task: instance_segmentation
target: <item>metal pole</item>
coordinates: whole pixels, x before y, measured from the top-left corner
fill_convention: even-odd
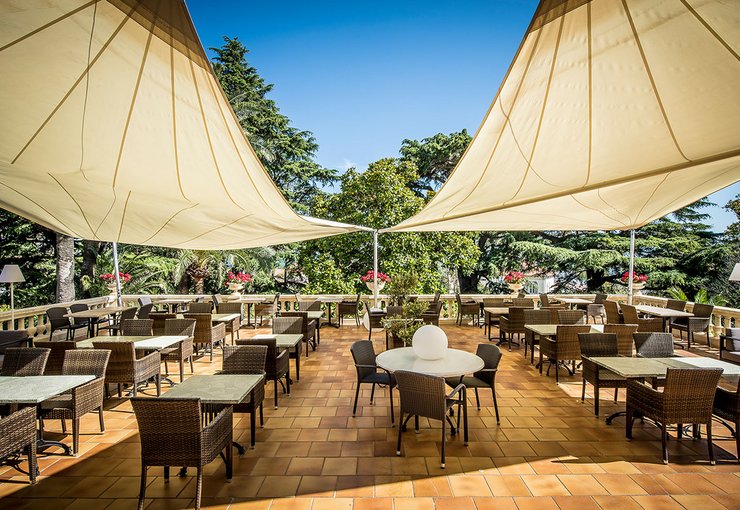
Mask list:
[[[377,279],[378,269],[378,231],[373,229],[373,241],[374,271],[374,305],[377,309],[378,305],[378,283]]]
[[[633,304],[633,295],[634,265],[635,243],[635,228],[630,231],[630,245],[629,268],[629,272],[628,279],[629,277],[628,292],[628,304],[631,305]]]
[[[122,306],[121,291],[120,274],[118,259],[117,242],[113,242],[112,245],[113,258],[114,268],[114,274],[116,285],[116,301],[118,306]]]

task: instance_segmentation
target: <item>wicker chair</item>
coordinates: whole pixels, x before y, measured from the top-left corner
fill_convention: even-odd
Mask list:
[[[434,302],[431,302],[427,311],[423,312],[421,317],[425,325],[426,324],[430,324],[438,326],[443,304],[441,301],[438,300]]]
[[[265,369],[268,347],[263,345],[239,345],[237,346],[225,346],[223,359],[222,374],[252,374],[265,376]],[[259,408],[261,428],[264,424],[263,413],[263,403],[265,394],[264,383],[257,385],[252,391],[247,399],[233,407],[233,413],[248,413],[250,417],[250,446],[254,448],[256,440],[256,412]]]
[[[512,298],[512,306],[517,307],[534,308],[534,299],[522,297]]]
[[[187,336],[188,338],[174,347],[163,349],[160,351],[161,359],[164,363],[165,367],[165,374],[169,376],[168,365],[168,361],[177,362],[179,366],[180,383],[184,380],[184,361],[189,361],[191,373],[194,373],[193,359],[193,344],[196,321],[192,319],[166,319],[163,334],[169,336]]]
[[[721,423],[729,428],[735,438],[738,462],[740,462],[740,384],[734,391],[727,390],[721,387],[718,387],[715,394],[712,413],[721,420]],[[727,422],[731,422],[735,427],[730,426]]]
[[[674,346],[672,334],[663,332],[643,333],[633,333],[633,337],[638,357],[652,358],[667,357],[674,357]]]
[[[149,319],[149,315],[152,311],[154,306],[151,302],[141,306],[136,314],[136,318],[141,319]]]
[[[141,308],[142,307],[146,305],[151,304],[152,304],[152,301],[150,297],[148,296],[143,296],[138,298],[138,302]]]
[[[372,341],[368,340],[361,340],[353,343],[350,348],[357,374],[357,382],[352,415],[355,416],[359,397],[361,384],[372,384],[371,389],[370,404],[373,405],[374,394],[376,385],[388,387],[390,406],[391,425],[395,423],[393,399],[393,389],[396,385],[396,381],[394,375],[389,371],[377,366],[376,361],[376,356]]]
[[[620,312],[619,305],[616,301],[606,299],[603,304],[605,309],[607,324],[623,324],[625,321],[622,313]]]
[[[278,353],[275,339],[249,339],[249,345],[267,346],[267,351],[265,365],[265,377],[266,381],[273,381],[274,391],[274,408],[278,410],[278,382],[284,390],[289,396],[291,383],[290,374],[289,355],[288,351],[284,350]],[[283,387],[283,378],[286,384]]]
[[[167,320],[174,319],[178,316],[174,313],[155,312],[149,313],[149,319],[154,320],[152,329],[155,336],[160,336],[164,334],[165,326]]]
[[[4,417],[0,417],[0,458],[4,459],[21,451],[25,452],[28,458],[28,471],[30,483],[35,485],[37,473],[37,461],[36,452],[37,442],[36,411],[36,407],[25,407]]]
[[[449,422],[453,436],[455,432],[455,426],[449,418],[447,412],[456,405],[458,406],[458,418],[460,414],[460,407],[462,407],[465,421],[465,428],[467,436],[467,421],[466,388],[464,384],[459,384],[447,395],[445,391],[445,382],[444,378],[400,370],[395,372],[395,375],[400,395],[400,409],[399,422],[404,425],[398,426],[397,455],[401,456],[401,440],[405,424],[411,416],[415,416],[418,430],[418,417],[425,417],[441,421],[442,427],[441,462],[441,468],[445,468],[446,426]],[[409,415],[404,422],[403,418],[405,414]],[[465,444],[467,447],[467,437],[465,437]]]
[[[243,313],[243,308],[241,303],[223,303],[217,306],[218,314],[239,314],[239,317],[225,324],[226,332],[230,334],[232,346],[234,343],[234,335],[236,332],[236,338],[239,339],[239,332],[242,325]]]
[[[466,389],[474,388],[477,409],[480,410],[480,404],[478,388],[487,388],[491,390],[492,394],[495,413],[498,425],[500,421],[495,388],[495,379],[497,371],[502,355],[501,350],[497,346],[487,343],[477,345],[476,355],[483,359],[484,363],[484,368],[470,376],[458,377],[450,377],[446,378],[446,384],[453,388],[461,383],[465,385]]]
[[[569,325],[577,324],[578,325],[586,324],[586,313],[582,310],[557,310],[558,320],[558,324]]]
[[[343,317],[348,315],[351,316],[355,316],[357,326],[360,326],[360,314],[359,310],[360,298],[360,294],[357,294],[356,300],[350,301],[343,301],[338,304],[338,320],[340,325],[341,325]]]
[[[188,307],[188,314],[211,314],[213,310],[213,304],[210,302],[193,302]]]
[[[79,327],[90,328],[91,322],[92,322],[94,328],[98,328],[101,323],[108,322],[104,319],[92,318],[73,318],[72,323],[75,327]],[[69,306],[69,311],[72,313],[83,311],[86,311],[90,309],[89,305],[84,303],[74,303]]]
[[[0,376],[38,376],[43,375],[50,353],[50,349],[34,347],[30,348],[26,347],[18,348],[7,348],[0,369]]]
[[[540,293],[539,295],[540,307],[546,307],[550,305],[549,297],[547,293]]]
[[[122,397],[123,384],[128,383],[132,384],[132,393],[135,398],[137,394],[137,388],[140,383],[148,383],[151,378],[155,379],[157,397],[161,394],[160,373],[160,367],[161,357],[159,352],[153,352],[141,358],[137,359],[133,342],[121,342],[93,341],[94,349],[106,349],[111,351],[110,358],[105,378],[105,383],[117,384],[118,390],[118,398]]]
[[[631,357],[634,355],[634,342],[633,335],[637,332],[638,326],[633,324],[605,324],[604,327],[603,332],[607,334],[617,334],[618,355],[622,356]]]
[[[137,420],[141,445],[141,480],[138,504],[138,509],[143,510],[147,483],[147,471],[149,466],[164,466],[164,479],[166,483],[169,479],[169,466],[197,467],[195,502],[195,509],[199,510],[201,506],[202,480],[203,467],[210,463],[223,452],[226,466],[226,476],[229,481],[232,476],[232,444],[233,440],[232,417],[232,410],[230,406],[223,407],[205,426],[204,413],[199,399],[166,399],[136,398],[131,402]]]
[[[714,306],[708,304],[694,303],[692,311],[694,317],[683,317],[674,319],[670,325],[671,332],[675,329],[680,332],[681,339],[683,342],[683,332],[687,332],[686,347],[688,351],[691,347],[691,343],[694,338],[694,334],[702,332],[706,334],[707,342],[709,346],[709,328],[711,324],[711,316],[713,312]]]
[[[553,323],[550,310],[544,309],[524,309],[524,325],[551,324]],[[525,329],[525,340],[524,344],[525,348],[524,353],[525,358],[526,358],[528,347],[530,348],[530,362],[534,364],[534,346],[539,344],[539,339],[532,331]]]
[[[314,323],[305,321],[303,317],[274,317],[272,325],[272,330],[273,334],[300,334],[302,337],[301,343],[305,345],[306,357],[308,357],[309,345],[309,338],[312,338]],[[300,348],[297,353],[294,349],[289,351],[289,357],[296,359],[296,380],[300,380],[300,361],[295,358],[300,355]]]
[[[513,306],[509,308],[509,314],[500,318],[499,328],[500,336],[498,344],[501,344],[505,342],[509,342],[509,350],[511,350],[511,345],[514,344],[519,345],[519,342],[514,342],[513,335],[516,334],[519,336],[526,333],[524,318],[524,311],[531,308]]]
[[[617,402],[618,388],[626,388],[626,379],[608,370],[599,367],[590,360],[582,358],[582,402],[585,402],[586,382],[590,383],[594,388],[594,415],[599,417],[600,388],[614,388],[614,401]],[[618,340],[617,335],[612,333],[580,333],[578,337],[581,356],[592,357],[619,357]]]
[[[278,311],[278,306],[280,297],[280,293],[276,293],[273,299],[265,302],[255,304],[254,309],[255,321],[259,316],[260,322],[260,326],[262,326],[264,317],[269,317],[274,318]]]
[[[631,324],[638,324],[638,332],[664,332],[663,320],[659,318],[640,318],[635,307],[627,304],[622,304],[621,309],[623,313],[624,323]]]
[[[73,438],[72,455],[79,451],[79,429],[81,417],[90,412],[97,412],[101,434],[105,431],[103,411],[104,389],[105,375],[111,352],[107,350],[89,349],[77,349],[67,351],[64,360],[62,375],[94,375],[95,379],[77,387],[68,392],[40,403],[41,429],[43,435],[43,419],[62,419],[62,430],[65,431],[65,420],[69,418],[72,422],[72,434]]]
[[[539,369],[541,375],[543,368],[543,357],[547,357],[549,361],[547,375],[549,375],[550,367],[554,364],[556,368],[556,384],[559,383],[559,368],[562,362],[564,368],[572,375],[574,375],[576,361],[580,360],[580,348],[578,339],[578,335],[582,333],[588,333],[591,327],[587,325],[557,325],[556,339],[548,338],[541,338],[540,343]],[[573,366],[572,371],[564,362],[571,361]]]
[[[47,318],[47,327],[49,330],[49,339],[53,341],[53,335],[55,331],[66,331],[66,339],[70,340],[74,338],[76,329],[88,328],[88,324],[73,324],[71,320],[65,316],[68,312],[65,307],[51,307],[45,311]]]
[[[740,328],[726,328],[725,333],[720,335],[719,348],[719,359],[728,361],[733,363],[740,364]]]
[[[137,312],[137,308],[131,308],[123,311],[119,314],[117,319],[112,323],[98,328],[98,331],[103,330],[108,330],[110,335],[116,335],[121,334],[122,325],[124,321],[131,320],[135,319]]]
[[[2,359],[4,356],[5,350],[9,348],[20,347],[29,347],[32,345],[32,341],[28,334],[27,330],[0,330],[0,366],[2,363]]]
[[[300,300],[299,303],[299,311],[321,311],[321,302],[317,300]]]
[[[122,336],[153,336],[153,319],[127,319],[122,321],[120,330]]]
[[[213,294],[211,300],[214,309],[218,309],[219,306],[224,303],[224,301],[223,297],[219,294]]]
[[[694,424],[694,435],[698,437],[698,426],[704,424],[706,428],[710,464],[715,465],[712,437],[712,409],[717,388],[722,372],[722,368],[679,369],[667,368],[665,387],[662,392],[633,380],[627,382],[626,410],[627,415],[626,428],[626,437],[631,440],[635,412],[660,424],[663,462],[668,464],[667,439],[667,425],[678,424],[678,438],[682,437],[682,424]]]
[[[683,300],[671,299],[667,299],[666,308],[673,310],[681,311],[685,311],[685,309],[687,302]]]
[[[196,319],[196,324],[194,338],[194,345],[197,352],[203,349],[207,350],[210,354],[210,361],[213,361],[213,351],[215,347],[219,345],[223,346],[226,334],[226,329],[225,324],[221,323],[214,325],[212,323],[212,317],[210,313],[186,313],[183,318],[190,319]]]
[[[472,316],[475,325],[480,325],[480,305],[473,301],[467,301],[463,302],[459,293],[456,293],[457,311],[457,324],[462,325],[463,318],[466,316]]]
[[[68,350],[76,349],[77,343],[76,341],[62,341],[44,342],[44,346],[50,350],[50,353],[44,371],[44,375],[62,375],[63,371],[63,366],[65,359],[65,355]]]
[[[301,318],[302,322],[302,329],[301,333],[303,336],[303,342],[305,342],[306,350],[306,358],[309,354],[309,344],[315,352],[318,342],[318,321],[308,318],[308,311],[291,311],[289,312],[282,312],[280,318]]]
[[[601,323],[605,323],[606,314],[604,304],[609,295],[601,293],[597,293],[595,296],[594,303],[587,305],[587,317],[593,317],[595,323],[597,317],[599,318]]]

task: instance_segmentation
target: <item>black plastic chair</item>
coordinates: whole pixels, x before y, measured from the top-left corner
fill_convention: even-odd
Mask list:
[[[387,385],[389,389],[391,424],[395,424],[394,415],[394,411],[392,390],[396,383],[395,377],[389,371],[377,366],[376,361],[376,356],[372,341],[366,340],[362,340],[353,343],[350,349],[355,365],[357,373],[357,384],[353,408],[353,417],[356,413],[361,384],[372,384],[371,391],[370,404],[373,405],[374,394],[376,385]]]

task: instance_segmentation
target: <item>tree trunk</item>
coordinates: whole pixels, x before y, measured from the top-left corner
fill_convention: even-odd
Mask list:
[[[203,294],[204,292],[204,278],[196,278],[195,281],[195,293],[198,294]]]
[[[74,238],[63,234],[56,233],[56,270],[57,276],[56,299],[57,303],[73,301],[75,298],[74,273]]]
[[[97,241],[82,240],[82,262],[80,272],[80,278],[87,277],[90,282],[94,281],[97,264],[97,261],[100,250],[101,243]],[[81,289],[81,298],[87,298],[92,297],[89,292],[89,290],[85,290],[83,285]]]

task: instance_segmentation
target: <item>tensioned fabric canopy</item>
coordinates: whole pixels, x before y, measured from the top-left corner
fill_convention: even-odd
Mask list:
[[[396,231],[480,230],[575,230],[627,229],[640,226],[740,180],[740,1],[724,0],[542,0],[495,99],[473,141],[447,182],[420,213],[387,230]]]
[[[214,75],[182,0],[20,0],[0,2],[0,206],[62,233],[88,239],[195,249],[232,249],[284,243],[353,231],[359,227],[299,216],[289,206],[255,155]]]

